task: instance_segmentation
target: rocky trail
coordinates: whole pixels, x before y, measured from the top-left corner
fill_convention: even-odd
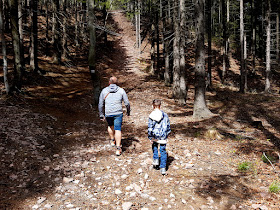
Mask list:
[[[61,85],[54,85],[55,90],[45,89],[36,90],[33,94],[39,96],[45,95],[40,101],[41,107],[37,106],[39,102],[30,96],[30,99],[21,99],[21,103],[16,103],[11,100],[1,101],[0,108],[3,114],[0,149],[1,153],[1,174],[0,189],[1,194],[0,209],[150,209],[280,209],[279,195],[268,193],[268,187],[275,175],[271,166],[260,161],[260,155],[264,148],[274,150],[275,146],[263,136],[261,130],[249,128],[234,116],[223,116],[223,110],[218,111],[212,103],[212,109],[222,116],[204,121],[195,121],[191,119],[191,103],[185,107],[177,105],[172,98],[171,88],[164,86],[163,82],[145,72],[147,67],[148,53],[144,51],[140,58],[134,46],[134,32],[131,24],[122,13],[113,13],[112,19],[121,36],[111,38],[112,49],[111,53],[100,58],[99,68],[105,69],[102,80],[105,87],[109,76],[113,74],[119,78],[120,86],[126,90],[132,107],[132,115],[124,118],[122,145],[123,143],[123,154],[116,157],[114,148],[109,145],[105,123],[99,121],[97,111],[92,107],[91,84],[85,67],[66,70],[68,77],[60,77],[55,71],[48,73],[49,77],[56,77],[61,80]],[[172,133],[169,138],[167,149],[168,155],[168,168],[166,176],[162,176],[159,171],[152,167],[152,156],[151,145],[147,138],[147,124],[148,116],[152,109],[151,103],[154,98],[160,98],[163,102],[162,108],[170,117]],[[248,159],[256,164],[256,170],[246,174],[237,172],[237,163]],[[224,131],[224,139],[205,139],[204,132],[214,126]],[[272,128],[264,124],[264,127],[272,132]],[[279,172],[279,165],[274,166]]]

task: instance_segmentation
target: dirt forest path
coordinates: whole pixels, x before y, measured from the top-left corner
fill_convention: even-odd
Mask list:
[[[206,123],[190,121],[186,116],[191,116],[191,106],[185,107],[178,106],[171,97],[171,90],[155,77],[151,76],[144,71],[148,64],[143,61],[150,59],[145,51],[139,59],[138,53],[134,46],[134,31],[131,24],[122,13],[112,13],[112,19],[118,31],[122,36],[111,38],[112,51],[100,59],[109,63],[106,67],[100,64],[99,68],[106,69],[102,78],[103,86],[107,85],[108,77],[113,74],[119,78],[120,86],[126,90],[131,104],[132,112],[130,117],[124,117],[123,134],[122,142],[123,146],[123,153],[120,157],[115,156],[115,150],[109,144],[105,123],[99,121],[97,111],[90,107],[92,97],[89,91],[82,94],[76,98],[66,98],[63,107],[60,101],[49,103],[47,99],[43,110],[34,108],[37,112],[45,113],[44,117],[40,115],[33,117],[45,121],[41,131],[44,144],[39,141],[32,152],[35,158],[26,157],[19,165],[29,164],[26,161],[34,161],[27,171],[23,170],[21,174],[9,173],[9,180],[16,180],[20,178],[20,184],[10,186],[9,203],[2,202],[1,206],[13,209],[157,209],[253,209],[253,205],[263,207],[260,195],[269,196],[265,189],[252,187],[257,183],[246,182],[236,171],[236,162],[241,161],[246,158],[245,154],[236,155],[234,151],[239,146],[237,141],[226,142],[215,140],[206,140],[200,137],[199,129],[210,127],[214,122],[210,120]],[[152,109],[151,103],[154,98],[162,99],[163,103],[162,108],[170,117],[172,132],[170,136],[167,149],[168,155],[168,168],[166,176],[162,176],[159,171],[152,167],[152,155],[151,146],[147,138],[147,124],[148,116]],[[73,73],[80,77],[79,85],[88,90],[90,82],[86,80],[86,73]],[[260,180],[261,187],[267,184]],[[268,209],[278,209],[276,205]],[[4,190],[0,196],[5,197]],[[18,194],[18,199],[13,195]],[[6,184],[1,182],[1,186]],[[237,123],[236,127],[241,126]]]

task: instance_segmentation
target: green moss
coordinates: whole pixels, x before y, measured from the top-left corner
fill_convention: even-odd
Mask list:
[[[241,162],[243,163],[239,163],[238,166],[238,170],[242,172],[244,172],[251,171],[253,168],[253,164],[250,162]]]
[[[274,193],[279,193],[280,191],[280,182],[275,180],[276,181],[273,181],[271,185],[269,187],[269,192]]]

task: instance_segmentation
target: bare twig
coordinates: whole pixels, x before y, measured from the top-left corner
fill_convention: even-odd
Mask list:
[[[274,166],[270,160],[265,154],[265,152],[263,152],[264,157],[267,159],[273,168],[274,172],[277,173]]]

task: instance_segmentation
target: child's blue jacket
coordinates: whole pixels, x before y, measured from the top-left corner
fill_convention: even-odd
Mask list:
[[[166,113],[158,109],[156,109],[150,114],[148,124],[148,136],[149,140],[152,140],[153,138],[157,140],[166,140],[168,136],[169,133],[171,132],[170,123],[168,116]]]

